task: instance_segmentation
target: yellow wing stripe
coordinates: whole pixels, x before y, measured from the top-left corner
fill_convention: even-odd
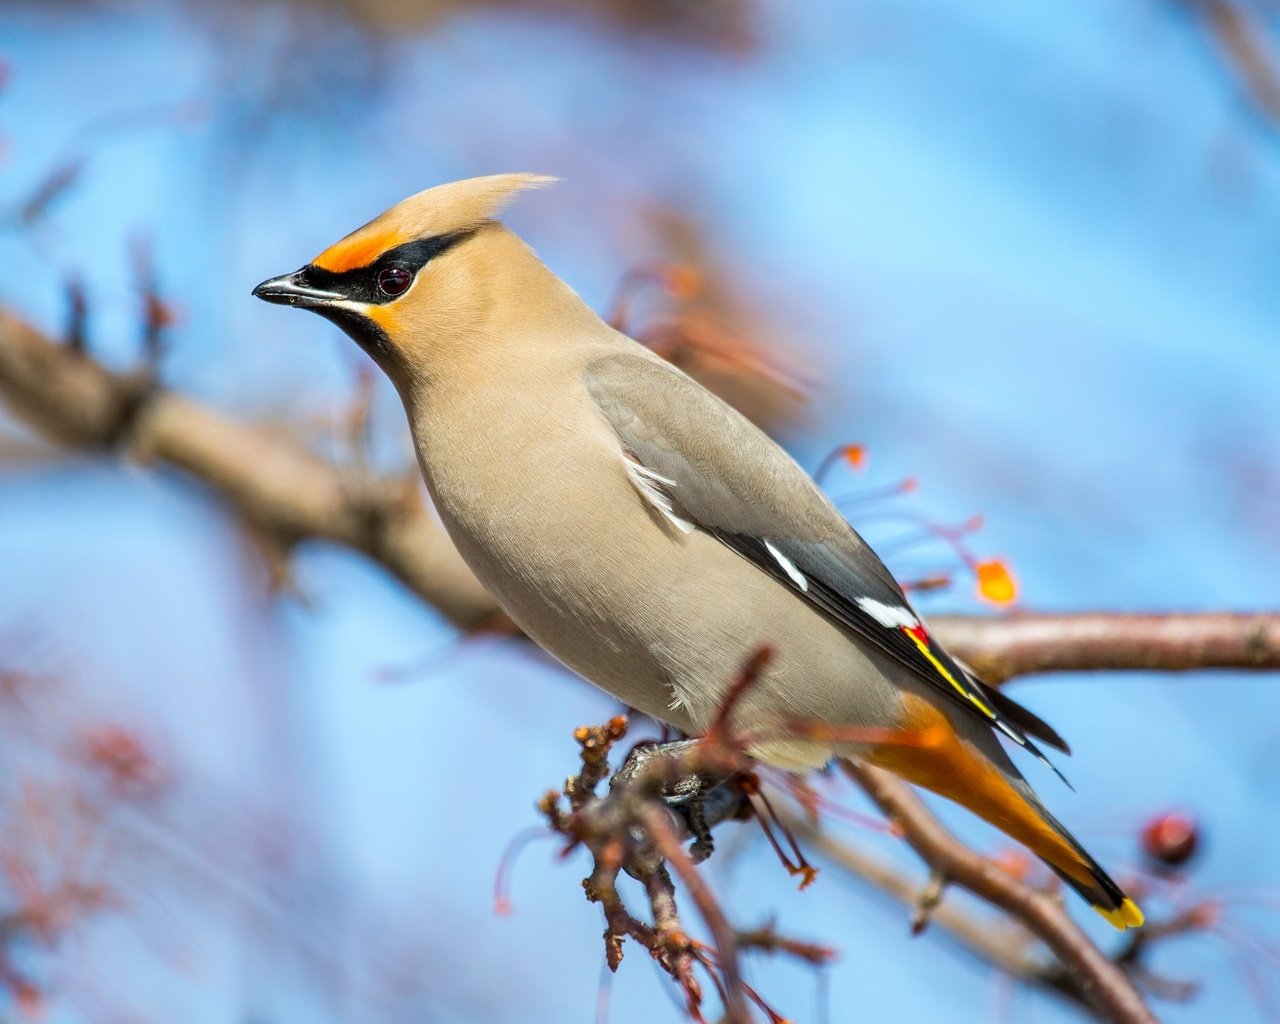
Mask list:
[[[926,641],[909,628],[903,628],[903,632],[912,639],[920,651],[940,675],[955,688],[957,692],[974,704],[990,718],[995,720],[996,714],[992,709],[969,689],[956,680],[952,673],[942,664],[932,651]]]

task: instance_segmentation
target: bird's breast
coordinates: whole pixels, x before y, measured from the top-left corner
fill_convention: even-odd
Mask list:
[[[590,402],[533,402],[517,392],[488,410],[473,402],[445,414],[414,417],[415,439],[425,478],[441,519],[463,558],[514,621],[555,657],[632,705],[667,721],[680,717],[669,708],[674,697],[656,648],[663,640],[649,620],[666,591],[655,583],[674,554],[669,546],[681,543],[656,524],[628,481],[617,438]]]
[[[577,400],[536,401],[517,393],[486,407],[473,401],[446,414],[413,417],[420,461],[439,514],[464,559],[511,618],[553,656],[626,703],[689,733],[699,731],[713,719],[739,670],[762,645],[776,652],[766,675],[748,701],[762,717],[888,724],[898,701],[884,674],[863,658],[848,637],[795,594],[701,530],[682,533],[641,497],[627,473],[620,441],[585,393]]]

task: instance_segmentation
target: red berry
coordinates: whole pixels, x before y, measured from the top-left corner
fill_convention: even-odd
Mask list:
[[[1176,868],[1184,865],[1196,854],[1200,839],[1200,826],[1194,815],[1184,810],[1172,810],[1159,815],[1150,820],[1139,834],[1143,852],[1152,860],[1163,867]]]

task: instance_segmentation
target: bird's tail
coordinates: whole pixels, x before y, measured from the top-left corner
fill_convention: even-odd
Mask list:
[[[957,735],[948,718],[928,702],[911,700],[911,730],[923,741],[907,745],[882,745],[863,753],[865,760],[961,804],[1034,852],[1113,926],[1120,930],[1142,925],[1143,913],[1059,821],[1048,812],[992,735],[988,751]]]
[[[1053,832],[1058,844],[1067,848],[1069,855],[1064,858],[1055,850],[1048,854],[1031,847],[1063,881],[1083,898],[1105,919],[1115,928],[1121,931],[1144,924],[1144,916],[1137,904],[1123,892],[1118,885],[1059,821],[1043,806],[1027,784],[1019,779],[1014,786],[1045,825]]]

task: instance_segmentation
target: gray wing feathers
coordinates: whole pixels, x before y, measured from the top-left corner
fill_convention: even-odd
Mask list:
[[[588,390],[628,451],[646,468],[670,481],[669,496],[690,520],[709,531],[771,540],[776,546],[800,544],[808,555],[824,562],[864,561],[881,586],[903,603],[902,593],[878,559],[798,464],[753,424],[670,365],[639,355],[610,355],[589,363],[585,377]]]
[[[819,610],[900,661],[960,705],[1043,759],[1025,732],[1030,731],[1057,745],[1061,738],[1011,701],[992,700],[984,686],[972,680],[926,632],[892,575],[797,463],[749,421],[669,364],[646,354],[609,354],[590,363],[585,372],[586,389],[615,432],[625,452],[632,482],[651,507],[682,529],[696,525],[800,595]]]

